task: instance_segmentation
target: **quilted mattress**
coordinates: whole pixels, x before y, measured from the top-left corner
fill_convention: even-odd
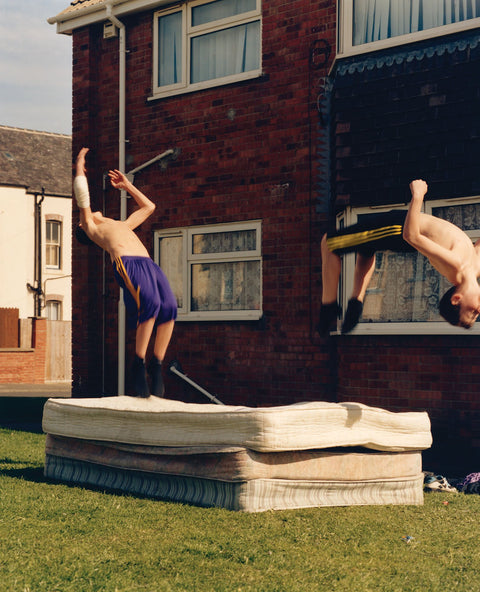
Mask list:
[[[417,451],[384,453],[358,448],[263,453],[240,447],[183,447],[175,448],[153,447],[81,440],[47,435],[46,453],[51,456],[66,458],[115,468],[137,470],[145,472],[233,481],[244,481],[256,479],[279,479],[356,481],[418,476],[421,471],[421,453]]]
[[[370,449],[390,451],[421,450],[431,447],[430,421],[426,412],[395,413],[353,402],[343,403],[311,402],[284,406],[257,408],[208,404],[194,404],[159,398],[106,397],[85,399],[49,399],[44,407],[43,428],[46,433],[74,438],[156,446],[239,446],[262,452],[288,451],[350,446],[362,446]]]

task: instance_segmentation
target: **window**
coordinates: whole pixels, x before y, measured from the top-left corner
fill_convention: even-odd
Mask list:
[[[179,320],[256,320],[262,316],[262,294],[261,221],[157,231],[155,235],[155,259],[165,273],[177,299]]]
[[[438,313],[438,304],[441,297],[452,286],[430,264],[424,256],[418,253],[397,253],[386,251],[376,253],[376,263],[374,273],[367,289],[362,318],[354,333],[362,334],[480,334],[480,321],[469,331],[449,325]],[[464,230],[474,243],[480,236],[480,197],[465,200],[427,201],[424,205],[425,212],[450,221]],[[342,276],[340,286],[340,299],[344,312],[352,289],[355,254],[348,254],[343,257]],[[361,208],[348,210],[339,217],[339,226],[350,225],[361,219],[362,215],[374,212],[387,211],[394,208],[390,206],[385,208]]]
[[[216,0],[208,2],[196,0],[164,11],[156,12],[154,18],[153,98],[187,92],[255,77],[261,75],[261,25],[260,0]]]
[[[62,302],[58,300],[47,300],[46,305],[46,316],[48,320],[53,320],[55,321],[62,320]]]
[[[45,242],[46,250],[46,266],[51,268],[60,269],[61,265],[61,237],[62,223],[56,220],[46,220],[46,238]]]
[[[427,38],[451,33],[480,26],[480,0],[342,0],[340,4],[339,17],[338,40],[339,54],[349,55],[371,51]]]

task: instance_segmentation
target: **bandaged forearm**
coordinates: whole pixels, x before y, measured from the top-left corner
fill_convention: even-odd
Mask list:
[[[79,208],[83,208],[84,209],[90,207],[90,198],[88,184],[86,176],[76,176],[74,180],[73,187],[76,200]]]

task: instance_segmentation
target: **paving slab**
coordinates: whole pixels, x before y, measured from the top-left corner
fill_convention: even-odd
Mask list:
[[[71,383],[57,383],[35,384],[0,384],[0,397],[16,397],[39,398],[70,398],[72,395]]]

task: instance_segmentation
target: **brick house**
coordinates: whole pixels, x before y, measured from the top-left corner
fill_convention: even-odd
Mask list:
[[[329,222],[348,223],[374,208],[405,207],[412,176],[429,180],[428,210],[460,221],[475,239],[479,181],[477,171],[479,137],[478,100],[480,95],[478,29],[475,2],[467,2],[470,12],[441,17],[432,7],[416,15],[409,1],[397,2],[397,15],[363,2],[252,0],[172,3],[159,0],[77,0],[49,22],[73,38],[73,151],[86,144],[94,150],[89,172],[93,206],[113,217],[125,216],[130,204],[104,183],[105,172],[114,165],[135,173],[135,182],[158,203],[155,215],[140,228],[141,238],[169,276],[179,302],[179,318],[167,356],[178,359],[186,372],[227,404],[270,405],[309,400],[353,400],[393,410],[429,410],[439,452],[479,451],[480,405],[478,399],[478,328],[466,334],[441,323],[433,308],[442,285],[425,265],[380,254],[363,321],[352,335],[321,339],[315,332],[321,289],[320,239]],[[73,248],[74,319],[74,382],[76,395],[123,392],[124,363],[121,313],[117,313],[119,296],[109,265],[98,251]],[[192,401],[205,399],[173,376],[167,376],[169,397]],[[345,264],[341,297],[351,281],[352,260]],[[127,359],[132,355],[133,335],[127,335]]]

